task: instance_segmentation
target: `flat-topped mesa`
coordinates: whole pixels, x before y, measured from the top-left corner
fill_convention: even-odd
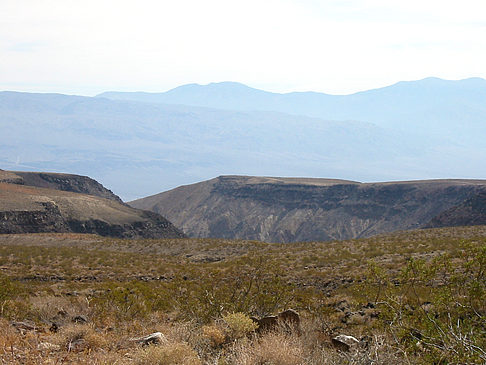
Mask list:
[[[255,176],[233,175],[223,175],[216,178],[219,182],[226,183],[236,183],[248,185],[257,184],[273,184],[296,185],[301,185],[324,186],[343,184],[361,184],[355,181],[338,179],[316,178],[294,177],[261,177]]]
[[[366,237],[391,231],[421,228],[442,212],[455,206],[472,196],[486,189],[486,180],[467,180],[453,179],[366,183],[334,179],[292,178],[240,176],[221,176],[210,180],[178,188],[128,203],[132,206],[156,212],[167,217],[190,236],[235,239],[251,239],[274,242],[320,241]]]

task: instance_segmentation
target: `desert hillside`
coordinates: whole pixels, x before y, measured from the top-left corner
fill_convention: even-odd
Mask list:
[[[45,174],[19,173],[0,171],[0,179],[7,182],[0,182],[0,233],[68,232],[89,233],[95,233],[104,236],[110,236],[128,238],[140,237],[155,238],[184,237],[183,233],[174,227],[169,221],[157,214],[132,208],[122,203],[119,198],[96,182],[86,177],[79,177],[73,178],[65,175]],[[32,186],[34,183],[54,187],[60,187],[66,189],[62,190]],[[94,195],[84,194],[64,190],[81,190],[92,192]]]
[[[382,233],[420,228],[443,212],[461,203],[473,195],[486,189],[486,180],[434,180],[376,183],[361,183],[342,180],[228,176],[222,176],[214,179],[191,185],[184,186],[149,197],[130,202],[133,207],[154,211],[166,217],[191,237],[201,237],[251,239],[272,242],[323,241],[367,237]]]
[[[10,171],[0,170],[0,182],[12,183],[30,186],[40,187],[85,194],[98,196],[104,198],[114,200],[122,203],[121,199],[111,191],[95,180],[85,176],[71,174],[40,172]]]

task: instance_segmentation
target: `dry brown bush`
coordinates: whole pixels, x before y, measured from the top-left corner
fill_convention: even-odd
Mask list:
[[[140,350],[135,354],[134,363],[138,365],[200,365],[201,363],[197,354],[187,343],[173,343],[162,346],[149,346]]]
[[[106,333],[102,333],[101,331],[97,330],[91,325],[70,324],[61,328],[59,332],[52,337],[54,343],[59,345],[61,349],[71,351],[71,350],[98,349],[107,348],[109,344],[109,340]]]
[[[278,365],[297,365],[303,363],[305,356],[304,349],[297,336],[291,336],[281,332],[271,332],[251,341],[242,341],[234,346],[230,359],[230,363],[238,365],[255,365],[259,364]]]
[[[207,339],[212,347],[216,348],[220,346],[224,343],[226,338],[223,332],[220,328],[215,325],[207,325],[209,326],[204,326],[202,327],[202,331],[203,337]]]

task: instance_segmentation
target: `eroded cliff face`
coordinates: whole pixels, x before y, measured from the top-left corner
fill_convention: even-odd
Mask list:
[[[428,228],[462,226],[482,225],[486,225],[486,192],[481,192],[472,196],[461,203],[441,213],[430,221],[426,226]]]
[[[10,183],[51,189],[85,194],[97,196],[122,203],[121,199],[111,191],[95,180],[85,176],[70,174],[57,173],[35,172],[9,171],[0,170],[0,182]]]
[[[316,179],[257,178],[253,177],[224,176],[209,181],[182,187],[150,197],[131,202],[132,206],[157,212],[165,216],[192,237],[210,237],[252,239],[275,242],[314,241],[357,238],[398,230],[420,228],[436,216],[486,188],[486,181],[460,180],[440,180],[366,184],[348,181]]]
[[[157,214],[132,208],[114,199],[102,198],[98,196],[24,185],[18,182],[14,183],[0,182],[0,233],[31,233],[52,232],[65,233],[69,232],[82,233],[92,233],[107,236],[126,238],[175,238],[184,237],[184,234],[163,217]],[[7,178],[12,182],[12,175]]]

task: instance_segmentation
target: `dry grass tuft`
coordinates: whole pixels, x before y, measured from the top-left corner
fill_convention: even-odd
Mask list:
[[[63,349],[70,351],[78,351],[87,349],[91,349],[91,350],[107,348],[109,344],[109,340],[106,334],[96,330],[92,325],[87,325],[71,324],[63,327],[61,329],[57,334],[53,336],[54,343],[58,344]]]
[[[175,343],[162,346],[151,346],[141,349],[135,354],[134,363],[138,365],[200,365],[201,362],[196,352],[186,343]]]
[[[280,332],[278,333],[268,333],[258,339],[251,341],[244,341],[235,345],[232,357],[230,363],[238,365],[255,365],[259,364],[278,365],[295,365],[302,364],[305,357],[304,349],[297,336],[290,336]]]

